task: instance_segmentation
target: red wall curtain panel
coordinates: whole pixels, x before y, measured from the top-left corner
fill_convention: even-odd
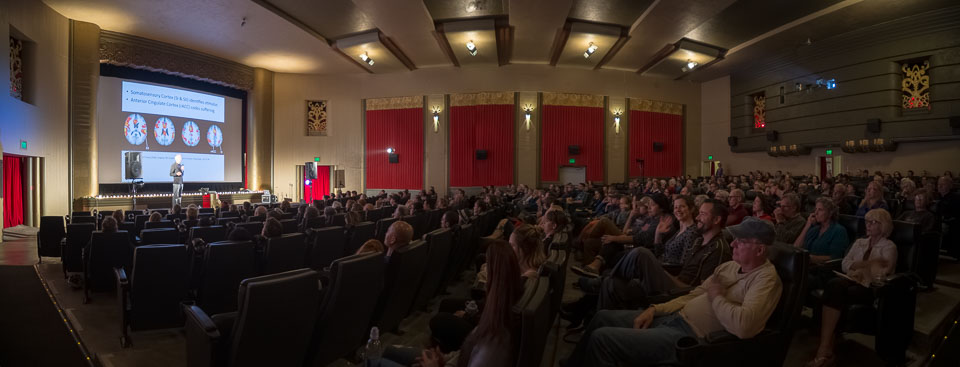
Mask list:
[[[683,147],[682,115],[676,114],[635,110],[631,110],[629,125],[629,176],[634,177],[661,177],[681,175],[683,170]],[[654,152],[654,142],[659,142],[663,144],[662,151]],[[638,160],[643,160],[642,167]]]
[[[366,110],[366,189],[404,189],[419,190],[423,188],[424,160],[424,121],[423,108],[403,108],[399,109]],[[399,163],[391,164],[388,160],[387,148],[393,148],[399,157]]]
[[[603,160],[603,134],[604,112],[602,107],[563,106],[555,105],[544,105],[542,113],[541,159],[541,181],[559,181],[559,166],[579,166],[586,167],[586,179],[590,181],[604,181]],[[580,145],[580,154],[575,156],[569,155],[568,149],[569,145]],[[575,160],[574,164],[569,163],[570,158]]]
[[[14,156],[6,155],[3,159],[3,211],[4,219],[3,228],[11,227],[23,224],[23,199],[21,169],[22,158]]]
[[[306,172],[304,172],[304,176],[302,179],[304,198],[307,203],[311,203],[314,200],[323,200],[324,195],[329,195],[331,192],[330,188],[331,166],[317,166],[317,178],[310,181],[310,185],[306,185]]]
[[[483,186],[492,185],[499,186],[512,185],[514,181],[515,146],[514,141],[514,105],[492,104],[490,105],[456,106],[450,108],[450,186]],[[487,150],[486,160],[477,160],[476,150]]]

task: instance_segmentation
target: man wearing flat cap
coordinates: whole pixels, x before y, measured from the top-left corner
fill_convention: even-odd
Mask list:
[[[748,217],[741,224],[728,229],[735,239],[731,244],[733,260],[719,265],[710,277],[688,294],[665,303],[652,305],[644,310],[601,310],[594,316],[570,358],[561,364],[567,366],[612,366],[623,365],[638,366],[679,364],[676,355],[675,342],[684,337],[703,338],[713,332],[726,331],[742,339],[751,338],[761,332],[779,301],[782,291],[782,283],[773,264],[767,258],[767,250],[775,241],[776,233],[771,224],[753,217]]]

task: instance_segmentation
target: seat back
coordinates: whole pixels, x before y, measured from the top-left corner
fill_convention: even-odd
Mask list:
[[[39,231],[37,235],[38,241],[38,256],[61,256],[60,242],[65,236],[64,218],[60,216],[41,216]]]
[[[305,235],[301,233],[291,233],[276,237],[268,238],[264,247],[262,274],[271,274],[285,272],[291,270],[304,268],[306,263],[305,258],[307,248],[305,240]]]
[[[898,252],[896,273],[911,272],[916,272],[919,258],[915,255],[918,243],[921,237],[921,228],[916,223],[901,221],[893,221],[893,230],[889,238],[896,245]]]
[[[376,232],[375,237],[382,242],[384,241],[386,232],[393,223],[398,220],[395,218],[385,217],[387,218],[380,219],[377,223]]]
[[[92,234],[96,228],[93,223],[71,223],[66,226],[66,250],[62,255],[62,261],[64,272],[79,272],[83,270],[82,255],[83,248],[89,243]]]
[[[545,349],[547,336],[553,324],[554,319],[550,309],[551,300],[549,296],[551,289],[549,277],[540,277],[533,287],[528,299],[521,299],[517,306],[520,307],[520,329],[519,346],[516,367],[535,366],[540,366]]]
[[[422,227],[422,216],[413,215],[403,216],[402,219],[403,221],[411,225],[413,232],[413,239],[415,240],[422,239],[423,233],[420,232],[420,227]]]
[[[297,223],[295,219],[282,219],[280,221],[282,229],[282,233],[287,234],[298,233]],[[290,213],[285,213],[288,214]]]
[[[244,228],[252,235],[261,234],[263,226],[263,221],[254,221],[252,222],[236,223],[234,228]]]
[[[385,206],[380,208],[380,219],[384,219],[391,218],[396,210],[396,206]]]
[[[233,327],[228,365],[235,367],[284,366],[302,366],[305,360],[317,314],[317,309],[320,301],[319,276],[317,272],[307,269],[301,269],[246,279],[239,284],[238,315]]]
[[[381,210],[377,209],[372,209],[374,210],[368,210],[363,212],[365,213],[364,220],[366,221],[375,223],[382,218],[381,214]]]
[[[473,224],[463,224],[465,225],[460,225],[452,244],[452,262],[446,271],[447,283],[448,285],[454,279],[458,277],[463,270],[465,265],[469,261],[466,257],[473,238]]]
[[[344,250],[345,254],[353,254],[367,241],[374,238],[375,235],[376,223],[372,222],[362,222],[349,229],[349,238],[346,246]]]
[[[186,298],[189,272],[186,246],[178,244],[140,246],[133,250],[132,269],[130,273],[130,328],[135,331],[178,327],[183,325],[183,316],[180,303]]]
[[[453,236],[453,232],[448,229],[439,229],[424,235],[424,240],[428,248],[428,256],[426,265],[426,269],[431,269],[431,271],[424,271],[419,283],[419,288],[415,299],[409,312],[425,307],[430,300],[437,294],[439,286],[443,278],[443,271],[449,258]]]
[[[307,258],[309,267],[313,269],[320,270],[328,266],[335,260],[344,256],[345,238],[344,227],[329,227],[308,230],[309,246],[308,254]]]
[[[779,301],[774,311],[767,322],[766,327],[777,334],[771,339],[760,340],[764,349],[776,349],[763,354],[762,358],[769,359],[757,365],[782,365],[787,353],[793,333],[797,327],[801,312],[806,291],[806,275],[809,264],[809,255],[805,250],[789,245],[783,245],[775,244],[767,248],[768,258],[775,267],[782,283],[782,293]]]
[[[564,250],[552,250],[548,260],[541,266],[540,273],[541,275],[549,277],[551,286],[550,295],[550,312],[556,314],[559,310],[562,298],[566,274],[566,264],[567,252]]]
[[[91,235],[91,242],[86,267],[85,287],[94,291],[107,291],[115,288],[113,268],[129,267],[131,255],[128,234],[124,231],[107,233],[94,231]]]
[[[427,212],[427,226],[425,232],[429,232],[438,229],[440,229],[441,225],[441,221],[444,211],[439,209],[434,209],[436,210],[431,210]]]
[[[309,360],[307,366],[325,366],[338,359],[354,352],[363,342],[384,283],[384,259],[382,254],[371,253],[360,255],[353,255],[335,260],[330,266],[330,282],[322,297],[308,355]]]
[[[332,226],[339,226],[344,227],[346,224],[346,214],[344,213],[338,213],[340,214],[335,214],[332,219]]]
[[[81,216],[71,217],[71,224],[76,224],[89,223],[97,225],[97,218],[93,216]]]
[[[237,307],[237,290],[241,281],[256,274],[255,246],[253,242],[223,241],[213,243],[209,245],[204,255],[201,279],[198,291],[198,306],[211,315],[219,313],[235,311]]]
[[[144,229],[167,228],[175,228],[176,226],[174,222],[169,220],[162,220],[158,222],[146,222],[144,225]]]
[[[203,214],[214,214],[215,210],[216,209],[211,207],[209,208],[198,208],[198,213]]]
[[[219,225],[225,226],[229,223],[239,223],[241,218],[238,216],[223,216],[225,217],[218,218],[216,222],[218,226]],[[223,214],[234,213],[232,212],[227,212],[229,213],[225,213]]]
[[[172,228],[155,228],[151,229],[144,229],[141,233],[141,245],[164,244],[175,244],[179,243],[179,231]]]
[[[398,250],[393,252],[386,267],[384,288],[380,298],[373,325],[386,332],[396,331],[401,320],[407,316],[415,298],[420,279],[426,268],[429,249],[423,240],[417,240]]]
[[[131,244],[135,244],[137,241],[137,235],[140,233],[136,229],[135,223],[131,221],[126,221],[118,224],[118,229],[120,230],[127,231],[129,239]]]
[[[139,214],[134,217],[134,221],[136,225],[136,227],[138,234],[141,230],[145,229],[144,228],[145,223],[149,220],[150,215],[140,214]]]
[[[261,223],[265,221],[266,220],[266,216],[265,215],[253,216],[252,215],[247,217],[247,222],[259,222]]]
[[[838,223],[846,229],[848,238],[851,243],[855,242],[856,239],[860,237],[861,228],[860,227],[861,223],[861,219],[853,215],[849,215],[841,214],[838,219]]]
[[[192,243],[196,239],[201,239],[206,243],[212,243],[226,240],[226,227],[219,225],[203,227],[194,227],[190,229],[187,243]]]

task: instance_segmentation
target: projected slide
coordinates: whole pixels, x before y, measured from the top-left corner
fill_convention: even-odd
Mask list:
[[[222,97],[178,89],[134,82],[124,81],[122,85],[122,110],[126,111],[187,118],[218,122],[224,122],[224,98]]]

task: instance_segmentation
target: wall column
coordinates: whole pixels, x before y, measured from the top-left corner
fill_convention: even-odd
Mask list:
[[[627,132],[625,128],[628,124],[627,116],[629,115],[626,105],[626,99],[622,97],[607,97],[604,128],[605,138],[604,156],[605,168],[605,180],[607,184],[624,182],[628,180],[627,162],[628,146]],[[619,132],[615,121],[615,111],[621,111],[619,126]]]
[[[79,210],[79,203],[76,199],[87,196],[94,196],[98,193],[96,120],[97,116],[97,93],[99,78],[99,47],[100,29],[96,24],[69,20],[69,76],[68,81],[69,105],[68,109],[70,157],[70,199],[74,210]]]
[[[516,184],[524,184],[534,189],[538,186],[540,167],[539,163],[540,157],[540,151],[539,147],[540,139],[540,111],[541,107],[538,92],[518,92],[516,106],[517,113],[516,122],[516,143],[515,178]],[[525,107],[532,108],[528,131]]]
[[[449,139],[449,105],[447,96],[442,94],[425,95],[424,104],[424,157],[425,161],[424,170],[424,188],[429,189],[430,186],[434,186],[438,194],[442,196],[449,191]],[[433,111],[435,107],[439,109],[437,132],[434,132]]]
[[[273,182],[273,164],[274,92],[274,72],[257,67],[254,71],[254,85],[252,90],[248,92],[247,113],[247,147],[246,158],[247,180],[246,188],[253,190],[268,189],[276,191],[272,186]]]

